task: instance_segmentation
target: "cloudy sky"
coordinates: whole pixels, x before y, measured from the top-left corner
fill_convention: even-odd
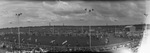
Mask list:
[[[23,14],[19,17],[20,19],[20,25],[23,26],[37,26],[48,25],[50,21],[52,25],[62,25],[63,23],[66,25],[105,25],[106,23],[109,24],[113,25],[116,24],[118,25],[123,24],[138,24],[144,22],[145,17],[144,14],[146,9],[145,5],[145,1],[114,1],[116,2],[107,1],[109,2],[105,1],[106,2],[100,1],[0,1],[0,28],[9,27],[13,27],[18,26],[17,20],[17,16],[15,14],[21,13]],[[88,12],[89,11],[85,11],[85,9],[89,10],[94,9],[94,11]]]

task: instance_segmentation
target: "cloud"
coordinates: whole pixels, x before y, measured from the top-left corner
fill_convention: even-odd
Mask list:
[[[8,3],[10,2],[2,1],[1,0],[0,5],[3,5]]]
[[[114,22],[120,20],[117,18],[113,17],[109,17],[110,21]]]
[[[79,3],[75,3],[69,2],[71,3],[67,2],[59,1],[60,2],[56,2],[56,3],[52,5],[45,2],[43,2],[43,6],[46,7],[54,9],[56,11],[71,11],[83,9],[83,5],[82,7]]]
[[[51,4],[44,2],[43,1],[43,5],[46,9],[50,10],[55,14],[63,16],[70,15],[78,15],[85,14],[86,13],[84,9],[86,8],[90,8],[89,7],[81,5],[79,4],[82,2],[77,3],[79,2],[66,2],[60,1],[58,2],[54,3],[56,4]]]
[[[129,20],[133,22],[138,22],[134,20],[136,19],[139,20],[144,18],[143,14],[145,13],[145,9],[144,5],[146,5],[142,3],[145,3],[140,1],[136,2],[135,1],[133,2],[25,2],[21,1],[23,2],[9,2],[3,3],[6,5],[0,4],[0,20],[2,23],[0,25],[4,27],[3,25],[7,25],[8,23],[4,20],[13,21],[11,20],[16,21],[16,17],[15,14],[18,13],[22,12],[24,14],[19,18],[23,19],[21,21],[22,23],[26,23],[25,20],[26,22],[29,18],[32,22],[38,23],[36,24],[42,24],[39,22],[43,22],[43,21],[47,22],[51,21],[55,22],[71,20],[81,20],[94,22],[95,21],[99,22],[104,20],[111,21],[111,22],[116,20],[120,21],[121,20]],[[93,9],[94,9],[94,11],[89,13],[83,9],[87,8],[88,10]],[[75,21],[73,22],[69,22],[74,24],[77,22]],[[127,24],[123,21],[119,23],[122,23]],[[100,22],[102,23],[97,23],[99,24],[104,23],[106,22]],[[52,3],[54,4],[51,4]]]
[[[24,14],[20,16],[20,21],[22,24],[25,23],[30,19],[31,22],[36,22],[40,24],[39,22],[47,21],[46,22],[52,21],[54,22],[64,20],[69,19],[72,17],[69,15],[71,13],[75,14],[73,13],[76,13],[77,14],[81,12],[77,11],[79,12],[75,11],[68,11],[64,9],[63,7],[59,6],[57,8],[53,8],[47,7],[49,8],[48,10],[45,6],[43,9],[42,3],[38,3],[34,2],[36,3],[28,2],[24,2],[22,3],[16,3],[18,4],[10,3],[6,4],[8,5],[0,6],[1,8],[0,13],[1,21],[0,19],[1,23],[2,23],[6,25],[7,25],[7,22],[5,18],[9,19],[11,19],[7,21],[13,21],[12,20],[12,19],[16,21],[17,21],[17,19],[15,15],[17,13],[22,13]],[[77,8],[69,6],[64,7],[66,8],[77,10]],[[60,4],[56,4],[52,5],[49,5],[53,7],[57,5],[62,5]],[[60,11],[56,11],[56,10],[60,10],[63,9],[65,10]],[[64,4],[63,6],[67,5],[69,4],[65,3]],[[60,15],[64,13],[66,15],[62,15]],[[69,13],[68,15],[67,13]],[[52,9],[54,10],[51,10]],[[65,13],[66,12],[66,14]]]
[[[139,19],[143,18],[144,20],[144,16],[142,16],[145,12],[146,9],[145,4],[142,4],[146,2],[142,1],[127,1],[125,2],[95,2],[95,4],[90,3],[92,7],[93,8],[94,8],[96,12],[97,12],[107,19],[109,20],[111,16],[112,17],[117,17],[121,19],[125,19],[124,18],[128,19],[137,18],[135,19],[139,18]],[[134,23],[134,20],[133,21]]]

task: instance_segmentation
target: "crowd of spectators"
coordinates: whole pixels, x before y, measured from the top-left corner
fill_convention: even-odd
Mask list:
[[[44,47],[46,48],[42,47],[34,47],[30,48],[32,47],[28,48],[23,48],[25,49],[21,48],[23,49],[14,49],[14,47],[11,51],[9,48],[11,47],[8,45],[9,44],[5,42],[5,45],[4,45],[1,43],[1,48],[2,48],[4,48],[8,50],[13,52],[15,50],[15,51],[19,51],[19,50],[23,52],[27,51],[25,52],[29,51],[30,52],[42,52],[40,53],[45,52],[106,52],[116,50],[119,48],[124,48],[125,47],[130,49],[134,52],[136,52],[138,48],[139,44],[139,41],[130,41],[128,42],[127,42],[115,44],[105,46],[93,47],[92,48],[86,47]],[[2,47],[2,46],[2,45],[4,46]]]
[[[88,47],[52,47],[48,46],[50,47],[45,47],[44,49],[44,46],[42,51],[40,48],[43,48],[41,47],[33,47],[31,48],[30,46],[30,49],[30,50],[29,49],[29,48],[26,48],[24,46],[22,49],[15,48],[16,47],[10,48],[12,47],[11,43],[5,42],[1,42],[1,48],[4,48],[10,51],[15,51],[13,50],[17,51],[21,50],[22,52],[27,51],[28,51],[32,52],[30,51],[34,52],[36,51],[39,52],[105,52],[115,50],[118,48],[125,47],[132,49],[135,53],[136,52],[138,48],[137,48],[139,45],[139,41],[131,41],[127,42],[121,43],[109,45],[107,46],[106,44],[106,46],[92,47],[92,49]],[[23,49],[24,48],[25,48],[26,49]],[[46,51],[43,51],[44,50]]]
[[[97,40],[104,39],[106,39],[103,41],[107,44],[109,41],[109,39],[108,39],[110,35],[107,34],[112,34],[112,36],[119,38],[123,38],[127,39],[134,40],[134,41],[139,40],[141,39],[143,34],[142,33],[144,32],[140,31],[135,31],[133,32],[127,31],[123,28],[126,26],[102,26],[104,27],[100,26],[45,26],[43,27],[22,27],[20,30],[20,32],[21,36],[31,36],[35,37],[36,36],[38,37],[47,36],[45,37],[50,36],[54,36],[58,37],[56,36],[72,37],[79,37],[77,38],[83,37],[87,37],[87,40],[90,36],[94,39],[99,39]],[[18,33],[17,28],[11,28],[9,29],[1,29],[0,32],[0,37],[7,36],[9,36],[13,38],[13,36],[16,36],[14,39],[16,40],[12,41],[18,43],[17,42],[17,35]],[[54,52],[60,51],[64,51],[62,52],[67,51],[91,51],[91,49],[89,48],[82,48],[78,47],[74,49],[75,48],[69,49],[71,48],[65,49],[63,47],[63,49],[59,47],[57,49],[57,47],[53,47],[53,49],[52,50],[48,50]],[[105,49],[102,48],[98,50],[102,51]],[[29,37],[26,38],[30,39]],[[86,45],[89,46],[89,44]],[[24,38],[26,37],[22,37]],[[9,40],[11,41],[13,40]],[[57,46],[57,44],[55,45]],[[128,45],[127,43],[126,45]],[[118,47],[117,45],[116,47]]]

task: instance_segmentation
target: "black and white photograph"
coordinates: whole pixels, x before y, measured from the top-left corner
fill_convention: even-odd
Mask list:
[[[0,0],[0,53],[48,53],[65,52],[69,53],[74,52],[85,52],[112,53],[146,53],[146,48],[150,47],[147,43],[148,37],[147,32],[150,27],[150,22],[148,25],[148,9],[147,7],[148,5],[146,0]]]

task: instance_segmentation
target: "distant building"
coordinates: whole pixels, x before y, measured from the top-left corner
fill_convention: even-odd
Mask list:
[[[126,29],[124,30],[128,32],[125,34],[128,34],[128,36],[132,36],[134,33],[135,31],[136,33],[136,27],[131,25],[129,26],[127,26],[123,29]]]
[[[131,25],[132,26],[126,26],[124,29],[127,31],[131,32],[135,32],[136,31],[136,27]]]

